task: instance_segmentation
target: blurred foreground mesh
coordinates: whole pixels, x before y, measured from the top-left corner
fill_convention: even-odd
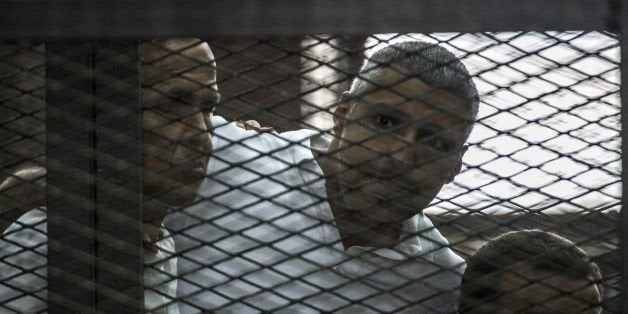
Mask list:
[[[602,269],[605,289],[604,307],[607,312],[618,312],[620,259],[618,233],[619,210],[621,205],[621,180],[619,46],[617,35],[605,32],[511,32],[495,33],[383,34],[358,37],[318,35],[301,38],[234,38],[208,41],[215,55],[221,100],[215,113],[231,120],[257,120],[261,125],[283,131],[305,128],[328,132],[332,126],[330,110],[356,74],[363,58],[385,43],[413,39],[437,43],[453,52],[468,68],[480,93],[480,112],[469,141],[470,147],[465,156],[463,169],[452,184],[446,185],[425,211],[458,254],[466,258],[488,240],[507,231],[534,228],[557,233],[571,240],[584,249]],[[45,45],[39,41],[2,40],[0,51],[0,179],[6,179],[14,170],[30,165],[45,165]],[[307,308],[308,300],[291,300],[274,291],[277,287],[256,284],[249,299],[231,299],[213,283],[194,283],[201,290],[213,290],[224,297],[212,310],[225,310],[235,303],[244,302],[256,310],[282,310],[282,304],[302,303]],[[0,306],[0,312],[7,310],[20,311],[19,304],[40,299],[41,290],[19,292]],[[266,292],[278,299],[279,307],[270,309],[256,308],[255,297]],[[216,265],[195,261],[199,266],[219,270],[224,259],[241,257],[250,262],[245,251],[213,261]],[[12,264],[17,271],[9,276],[21,276],[20,272],[38,271],[40,264],[31,269]],[[203,239],[193,239],[202,245],[219,246],[220,237],[213,242]],[[348,302],[362,302],[370,309],[368,298],[354,301],[347,295],[338,297]],[[0,252],[0,263],[9,262],[13,253]],[[2,201],[16,201],[9,190],[2,192]],[[325,288],[313,285],[313,295],[325,293]],[[3,212],[0,220],[11,221],[17,218]],[[227,278],[227,282],[246,281],[246,278]],[[260,241],[255,247],[274,246]],[[373,291],[374,300],[383,291]],[[219,224],[218,219],[204,223]]]

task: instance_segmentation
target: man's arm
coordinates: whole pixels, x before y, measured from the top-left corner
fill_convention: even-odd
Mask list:
[[[11,174],[5,181],[0,184],[0,233],[2,233],[16,220],[25,213],[37,207],[45,206],[46,190],[46,168],[39,166],[35,166],[18,170]]]

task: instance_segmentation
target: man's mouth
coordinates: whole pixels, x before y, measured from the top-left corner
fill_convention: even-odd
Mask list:
[[[403,198],[419,195],[421,194],[421,188],[416,184],[410,184],[399,178],[395,179],[389,180],[369,180],[360,186],[359,190],[380,200],[387,201],[394,201]]]
[[[205,174],[207,165],[206,161],[204,159],[202,160],[197,161],[195,171],[203,175]]]
[[[192,161],[188,164],[190,169],[195,173],[201,176],[203,176],[206,174],[206,170],[208,161],[207,158],[202,157]]]
[[[406,173],[398,170],[389,170],[391,171],[380,170],[370,167],[368,167],[364,169],[361,169],[361,171],[365,176],[383,181],[388,181],[397,180],[401,178]]]

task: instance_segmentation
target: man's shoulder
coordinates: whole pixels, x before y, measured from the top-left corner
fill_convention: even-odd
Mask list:
[[[218,135],[219,138],[234,141],[242,141],[262,138],[270,140],[275,139],[279,141],[283,139],[290,140],[297,140],[310,137],[317,132],[312,130],[304,129],[279,133],[272,128],[266,128],[259,126],[259,124],[252,120],[244,122],[240,121],[230,121],[221,116],[213,115],[211,121],[214,135]]]
[[[46,228],[47,215],[45,206],[39,208],[35,208],[25,213],[16,221],[12,224],[7,229],[4,233],[5,235],[13,233],[19,231],[19,230],[36,228],[40,229],[42,228]]]
[[[28,211],[12,224],[7,229],[0,238],[0,259],[2,259],[4,254],[11,255],[16,262],[23,263],[33,256],[39,256],[39,254],[27,249],[35,249],[41,253],[45,253],[47,249],[46,247],[47,239],[47,217],[45,209],[37,209]]]
[[[236,122],[230,122],[219,116],[214,116],[212,119],[214,140],[214,154],[218,156],[225,156],[225,159],[235,162],[240,160],[238,158],[245,160],[252,160],[266,156],[279,160],[288,164],[298,163],[305,158],[312,158],[312,153],[310,147],[310,139],[318,135],[318,131],[307,129],[303,129],[279,133],[274,131],[270,132],[261,132],[254,129],[250,129],[239,127]]]

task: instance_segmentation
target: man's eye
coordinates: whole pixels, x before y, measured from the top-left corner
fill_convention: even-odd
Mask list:
[[[444,140],[440,138],[436,137],[431,137],[425,141],[425,144],[431,148],[440,151],[445,152],[449,150],[449,146],[447,142]]]
[[[167,91],[166,96],[171,100],[176,102],[180,102],[186,104],[188,104],[196,102],[194,93],[188,90],[180,88],[174,88]]]
[[[377,115],[375,119],[376,124],[381,128],[386,128],[386,129],[394,127],[397,123],[398,122],[394,119],[386,116],[381,115]]]

